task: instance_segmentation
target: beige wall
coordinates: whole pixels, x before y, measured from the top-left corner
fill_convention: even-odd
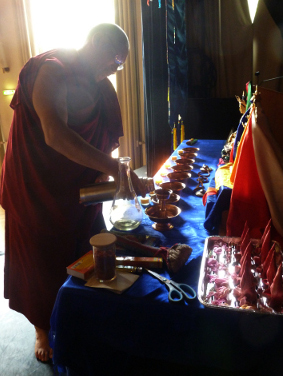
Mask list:
[[[17,18],[15,10],[16,4],[16,0],[0,0],[0,36],[10,70],[11,71],[3,73],[1,68],[0,71],[0,123],[3,140],[6,141],[8,137],[11,122],[13,113],[12,109],[9,106],[12,96],[3,96],[3,89],[15,89],[16,87],[19,73],[24,63],[21,56],[20,41],[18,29]]]

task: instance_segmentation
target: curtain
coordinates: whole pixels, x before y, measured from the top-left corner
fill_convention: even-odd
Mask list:
[[[31,23],[30,8],[29,0],[13,0],[13,3],[17,20],[18,31],[22,61],[22,66],[33,56],[35,55],[35,51],[33,35]]]
[[[283,42],[281,33],[282,27],[282,5],[279,6],[279,1],[259,0],[257,11],[253,25],[250,19],[247,0],[186,0],[187,26],[187,40],[189,68],[188,82],[189,88],[189,96],[197,98],[207,98],[211,97],[220,98],[231,98],[243,92],[246,82],[250,81],[258,83],[254,73],[260,72],[259,83],[267,79],[282,75]],[[282,89],[282,84],[278,81],[265,82],[264,86],[276,90]],[[274,22],[268,10],[274,15]]]
[[[124,137],[120,139],[119,156],[131,156],[131,168],[136,169],[146,164],[145,153],[144,109],[143,88],[142,44],[141,7],[140,1],[124,0],[115,0],[115,22],[125,31],[129,38],[130,44],[130,51],[124,69],[117,74],[117,92],[122,114],[124,133]]]
[[[283,38],[283,13],[282,0],[264,0],[265,5],[267,8],[270,14],[274,20],[276,24],[279,28],[282,36]]]
[[[161,167],[171,153],[171,130],[168,121],[168,70],[167,57],[166,30],[166,13],[165,0],[161,2],[161,8],[157,0],[151,2],[146,0],[141,0],[142,6],[143,42],[144,81],[145,105],[145,119],[146,139],[147,161],[147,172],[148,176],[153,176]]]
[[[169,106],[168,121],[172,130],[175,122],[177,127],[178,122],[178,114],[183,118],[187,110],[188,87],[187,83],[188,69],[186,43],[186,31],[185,8],[185,0],[167,0],[165,3],[167,17],[166,18],[167,25],[166,30],[168,65],[168,101]],[[178,126],[177,129],[178,136],[180,136],[180,129]]]
[[[25,0],[10,0],[10,2],[7,1],[0,6],[6,11],[0,15],[6,18],[2,18],[0,41],[1,44],[3,35],[5,35],[6,44],[3,49],[4,54],[8,50],[9,64],[10,71],[4,76],[1,77],[0,83],[3,89],[14,89],[17,84],[18,76],[17,72],[28,60],[31,56],[29,29],[27,22]],[[10,108],[9,103],[10,105],[11,96],[6,96],[1,101],[0,130],[0,163],[1,167],[6,149],[6,143],[8,138],[13,112]],[[11,33],[9,22],[10,18],[15,19]]]
[[[189,85],[190,96],[193,97],[205,98],[209,97],[224,98],[234,97],[235,94],[240,95],[242,92],[246,82],[251,80],[252,72],[252,26],[249,15],[247,0],[228,1],[218,0],[189,0],[187,4],[187,40],[190,78]]]

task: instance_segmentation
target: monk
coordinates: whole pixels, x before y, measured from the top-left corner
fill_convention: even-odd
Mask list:
[[[79,188],[111,176],[116,180],[118,175],[118,162],[111,157],[111,152],[119,146],[119,139],[123,134],[120,109],[115,90],[107,77],[123,67],[129,51],[128,37],[121,28],[113,24],[100,24],[92,29],[84,46],[79,50],[53,50],[31,58],[20,72],[17,89],[11,103],[14,113],[2,171],[0,191],[0,203],[5,210],[6,222],[6,243],[4,281],[4,295],[9,301],[10,308],[24,314],[35,327],[36,338],[35,347],[35,354],[38,360],[46,362],[52,358],[52,350],[48,343],[49,321],[58,290],[66,278],[66,267],[83,254],[90,250],[89,239],[105,227],[101,204],[90,206],[84,206],[79,203]],[[144,195],[143,189],[137,176],[132,172],[133,186]]]

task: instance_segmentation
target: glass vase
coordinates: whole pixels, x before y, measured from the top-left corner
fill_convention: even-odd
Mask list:
[[[119,165],[118,182],[117,187],[112,204],[110,215],[110,221],[115,228],[122,231],[129,231],[133,230],[139,226],[142,220],[143,212],[132,184],[131,178],[130,165],[131,157],[118,157]]]

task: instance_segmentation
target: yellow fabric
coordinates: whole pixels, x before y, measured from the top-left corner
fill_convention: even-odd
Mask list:
[[[221,166],[216,170],[215,177],[215,188],[218,190],[220,186],[225,186],[231,188],[233,188],[233,183],[231,183],[230,179],[232,167],[233,167],[233,164],[229,162],[229,163],[226,164]]]
[[[217,194],[218,193],[218,189],[213,187],[208,187],[207,191],[206,192],[206,193],[213,194]]]

